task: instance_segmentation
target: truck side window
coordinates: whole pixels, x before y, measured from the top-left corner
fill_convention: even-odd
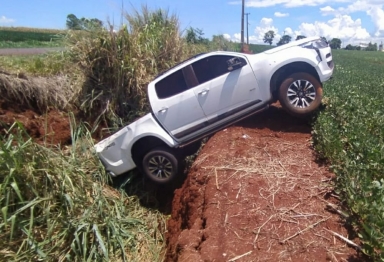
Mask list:
[[[183,92],[187,90],[188,88],[183,74],[182,69],[180,69],[156,83],[155,86],[156,93],[159,99],[165,99]]]
[[[217,56],[213,56],[205,58],[202,59],[192,64],[193,69],[197,78],[199,82],[199,84],[209,81],[215,78],[230,72],[227,61],[230,59],[234,58],[234,56],[230,56],[218,55]]]

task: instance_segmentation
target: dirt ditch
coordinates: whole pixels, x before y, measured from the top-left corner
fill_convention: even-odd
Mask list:
[[[335,234],[345,237],[359,244],[358,239],[347,230],[340,216],[328,208],[330,204],[337,207],[339,202],[329,183],[333,177],[326,167],[317,162],[311,146],[311,128],[307,121],[297,119],[290,116],[278,107],[273,107],[266,112],[259,114],[215,134],[207,143],[193,165],[182,187],[176,190],[173,199],[171,216],[168,222],[166,261],[361,261],[366,260],[362,255]],[[16,120],[22,123],[29,134],[37,141],[53,144],[67,144],[71,142],[69,118],[67,114],[54,110],[42,115],[30,110],[22,110],[16,105],[6,103],[0,99],[0,125],[2,133],[6,132],[5,126],[9,126]]]
[[[308,122],[291,117],[278,107],[273,108],[217,133],[209,140],[196,160],[182,188],[176,190],[172,205],[172,213],[168,223],[167,244],[167,261],[361,261],[365,259],[354,249],[350,247],[335,234],[338,234],[358,243],[358,239],[349,233],[340,216],[328,208],[339,204],[338,198],[334,194],[329,183],[333,177],[326,167],[317,162],[311,146],[311,129]]]

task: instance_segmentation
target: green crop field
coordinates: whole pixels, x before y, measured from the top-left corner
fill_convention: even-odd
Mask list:
[[[62,45],[60,41],[62,36],[65,32],[64,30],[42,29],[35,28],[13,27],[0,27],[0,48],[13,48],[36,47],[54,47]]]
[[[349,215],[348,220],[352,223],[363,243],[363,251],[378,260],[384,259],[384,99],[383,95],[384,85],[384,53],[380,52],[348,51],[337,50],[333,52],[336,67],[333,79],[325,84],[324,91],[325,97],[324,102],[325,108],[320,114],[314,126],[314,138],[315,146],[319,153],[328,160],[337,176],[336,181],[336,187],[346,205]]]

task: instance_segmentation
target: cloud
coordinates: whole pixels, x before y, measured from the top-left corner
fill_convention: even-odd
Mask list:
[[[338,38],[342,40],[343,44],[352,43],[356,43],[360,41],[368,41],[371,37],[367,30],[361,26],[361,19],[354,20],[348,15],[339,15],[334,18],[330,20],[325,22],[321,22],[317,21],[313,23],[302,23],[299,27],[297,32],[303,35],[308,36],[323,36],[329,39],[334,38]]]
[[[259,25],[255,27],[254,31],[250,33],[249,38],[249,42],[255,44],[264,44],[263,40],[265,33],[271,30],[275,32],[275,39],[280,39],[280,35],[278,35],[278,30],[277,28],[273,26],[273,20],[274,19],[265,17],[260,20]],[[241,37],[241,33],[237,33],[232,36],[230,40],[234,41],[235,42],[240,42]]]
[[[335,0],[331,2],[330,0],[275,0],[250,0],[246,2],[247,6],[260,7],[276,6],[289,7],[319,5],[319,14],[331,17],[326,21],[320,16],[313,22],[309,23],[302,23],[297,27],[276,28],[272,18],[262,18],[249,37],[251,43],[263,44],[263,38],[265,33],[271,29],[275,32],[274,44],[281,38],[283,34],[290,35],[294,40],[298,35],[313,36],[325,36],[327,39],[338,38],[342,40],[342,45],[373,42],[380,43],[384,37],[384,0]],[[363,26],[367,22],[367,18],[362,24],[362,19],[358,18],[359,12],[365,12],[371,19],[374,29],[370,32]],[[289,13],[279,12],[274,12],[275,17],[283,17],[283,15],[289,15]],[[240,34],[234,34],[231,40],[240,41]],[[241,3],[241,1],[234,1],[233,4]],[[341,7],[339,3],[344,3]],[[280,11],[286,11],[285,8]]]
[[[232,39],[230,38],[232,37],[228,34],[223,34],[223,37],[228,40]]]
[[[344,7],[340,7],[337,9],[332,8],[331,6],[327,6],[320,9],[320,13],[324,16],[329,15],[334,15],[335,17],[339,17],[345,15],[349,15],[353,13],[360,12],[365,12],[369,16],[370,16],[373,23],[375,27],[375,31],[374,36],[379,37],[384,37],[384,17],[383,0],[359,0]]]
[[[10,24],[15,22],[15,20],[13,19],[8,18],[5,16],[0,16],[0,24]]]
[[[367,11],[367,13],[372,19],[375,26],[376,31],[375,34],[376,37],[384,37],[384,11],[383,9],[375,8],[371,8],[371,9]]]
[[[274,25],[273,27],[273,19],[271,18],[262,18],[259,23],[259,25],[255,27],[254,31],[250,39],[252,43],[256,43],[263,44],[264,42],[263,40],[265,33],[271,30],[278,34],[278,27],[277,29]],[[276,35],[275,36],[276,39]]]
[[[237,33],[232,36],[234,37],[230,39],[235,42],[240,42],[241,38],[241,34],[239,33]]]
[[[289,27],[288,27],[284,29],[284,34],[287,35],[293,35],[294,34],[293,30]]]
[[[289,16],[289,13],[287,13],[275,12],[274,15],[276,17],[285,17]]]
[[[249,37],[250,43],[257,44],[264,44],[263,40],[265,33],[271,30],[275,32],[274,44],[280,39],[283,34],[290,35],[293,40],[299,35],[303,35],[308,37],[313,36],[323,36],[328,39],[337,38],[341,39],[343,47],[349,44],[357,44],[362,42],[367,43],[371,41],[376,43],[380,39],[376,36],[371,36],[367,30],[362,25],[361,19],[354,20],[348,15],[338,15],[327,21],[316,21],[313,23],[301,23],[297,29],[293,29],[290,27],[286,27],[283,31],[274,26],[272,18],[262,18]],[[377,13],[371,15],[378,17],[379,32],[384,33],[383,29],[384,23],[382,19],[384,19],[384,12],[376,11]],[[240,42],[240,33],[238,33],[233,35],[230,39],[236,42]]]
[[[324,16],[331,15],[337,13],[337,11],[331,7],[329,6],[325,6],[327,7],[320,8],[320,13]]]

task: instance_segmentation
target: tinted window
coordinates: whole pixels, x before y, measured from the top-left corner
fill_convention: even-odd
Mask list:
[[[234,57],[232,56],[228,56],[216,55],[218,56],[213,56],[205,58],[202,59],[192,64],[194,72],[200,84],[211,80],[217,77],[227,73],[230,72],[227,61],[232,58]]]
[[[162,99],[170,97],[185,91],[188,89],[182,70],[179,70],[174,73],[166,77],[155,84],[155,88],[158,98]]]

